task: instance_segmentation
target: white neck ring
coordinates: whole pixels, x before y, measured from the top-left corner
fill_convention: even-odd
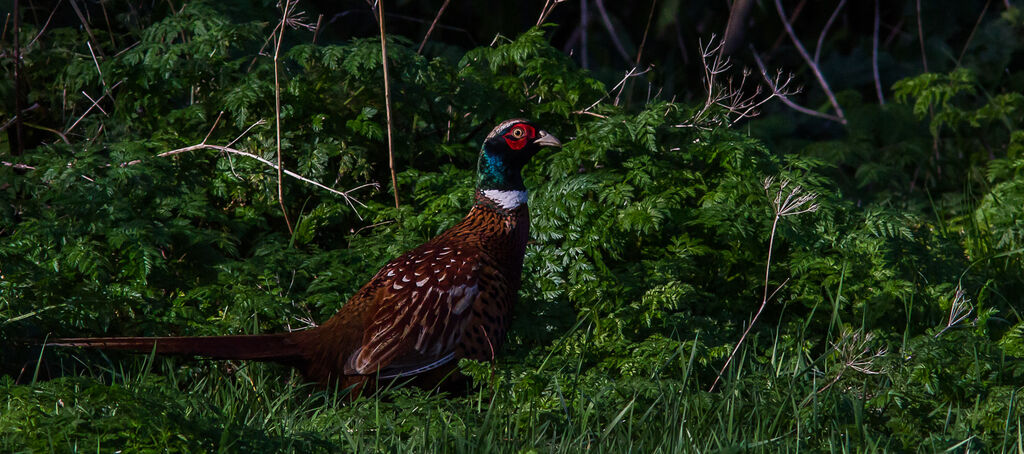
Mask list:
[[[507,210],[518,208],[520,206],[527,203],[528,195],[526,191],[518,190],[483,190],[482,192],[484,196],[493,201],[499,206]]]

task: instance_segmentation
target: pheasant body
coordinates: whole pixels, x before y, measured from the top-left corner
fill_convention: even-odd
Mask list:
[[[542,146],[561,146],[557,139],[525,120],[515,119],[503,122],[487,136],[480,154],[477,189],[472,207],[465,219],[424,244],[388,262],[327,322],[311,330],[267,335],[151,338],[96,338],[58,339],[50,345],[90,347],[161,353],[198,355],[221,359],[247,359],[278,362],[298,368],[308,380],[358,387],[380,379],[417,377],[422,385],[430,386],[454,367],[460,357],[492,361],[505,338],[512,310],[518,298],[525,250],[530,231],[526,191],[519,171]]]

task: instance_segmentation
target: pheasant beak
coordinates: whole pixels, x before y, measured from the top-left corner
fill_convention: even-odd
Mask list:
[[[545,131],[541,130],[538,133],[538,137],[534,140],[534,144],[541,146],[561,147],[561,142],[554,136]]]

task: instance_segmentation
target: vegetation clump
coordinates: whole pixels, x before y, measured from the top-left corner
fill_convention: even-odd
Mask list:
[[[995,77],[989,68],[1020,52],[1022,21],[1014,9],[988,24],[1017,34],[1006,53],[980,54],[945,72],[911,73],[892,86],[893,99],[881,106],[852,90],[836,92],[846,114],[842,133],[808,139],[796,130],[823,120],[778,110],[748,120],[724,102],[678,101],[638,95],[640,77],[606,84],[547,42],[545,25],[461,53],[448,48],[428,59],[405,37],[387,37],[391,104],[385,102],[379,38],[313,45],[302,21],[244,21],[212,3],[195,2],[162,14],[114,16],[118,31],[58,26],[22,51],[19,72],[33,76],[32,87],[0,83],[4,97],[25,96],[19,139],[0,143],[0,342],[7,346],[0,354],[0,449],[7,451],[393,451],[520,452],[569,451],[845,450],[1008,451],[1022,443],[1021,377],[1024,373],[1024,216],[1024,71]],[[251,334],[303,328],[327,319],[384,262],[454,224],[471,202],[478,143],[496,120],[529,117],[563,140],[564,148],[543,150],[526,170],[532,222],[520,305],[505,350],[494,364],[461,362],[475,385],[461,396],[402,387],[348,403],[340,392],[315,388],[279,366],[34,349],[45,336]],[[98,58],[89,53],[96,38],[136,43]],[[40,24],[22,24],[22,44],[43,31]],[[393,119],[393,158],[388,162],[387,111]],[[3,106],[3,122],[16,115],[13,103]],[[1003,34],[978,36],[975,49]]]

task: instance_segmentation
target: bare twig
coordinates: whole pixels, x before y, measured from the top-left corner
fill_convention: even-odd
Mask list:
[[[70,133],[70,131],[74,129],[81,120],[85,118],[92,109],[98,106],[98,104],[103,98],[107,96],[107,93],[105,93],[94,100],[88,109],[68,128],[64,132],[65,135]],[[108,93],[111,92],[120,85],[124,81],[119,81],[109,88]]]
[[[339,191],[286,169],[281,169],[272,162],[257,155],[232,148],[209,144],[200,143],[198,144],[169,151],[157,154],[156,157],[166,157],[197,150],[206,149],[216,150],[253,159],[278,171],[283,171],[283,174],[343,197],[346,202],[356,213],[361,218],[354,204],[364,207],[366,206],[349,194],[353,192],[368,187],[379,187],[378,183],[369,183],[344,191]],[[131,165],[139,163],[139,161],[132,161],[123,165]]]
[[[2,165],[16,169],[29,170],[35,170],[36,168],[32,166],[25,164],[17,163],[13,163],[5,161],[0,161],[0,165]]]
[[[966,40],[961,52],[957,60],[957,64],[959,65],[963,58],[969,46],[985,15],[989,6],[990,6],[991,0],[987,0],[975,24]]]
[[[879,0],[875,0],[874,5],[874,22],[872,46],[872,69],[876,92],[880,105],[885,105],[885,100],[883,95],[879,72],[878,61],[878,50],[880,19],[880,13]]]
[[[26,49],[32,46],[43,34],[47,29],[54,15],[61,4],[63,0],[58,0],[43,26],[32,40],[26,45]]]
[[[795,24],[800,15],[808,0],[801,0],[796,6],[789,17],[788,22],[791,24]],[[769,48],[769,54],[774,54],[780,45],[781,46],[787,35],[786,31],[782,30],[779,34],[774,42]]]
[[[357,234],[364,230],[374,228],[380,226],[387,225],[398,221],[391,219],[360,227],[360,228],[356,229],[350,229],[350,233],[353,235]]]
[[[958,285],[955,291],[954,298],[951,305],[947,320],[946,326],[934,335],[936,339],[950,329],[957,326],[971,315],[974,309],[961,286]]]
[[[213,125],[204,138],[201,143],[205,144],[206,143],[210,136],[217,126],[224,112],[225,111],[221,110],[218,115]],[[246,133],[248,130],[247,128]]]
[[[652,0],[651,6],[645,27],[642,39],[639,47],[636,59],[634,65],[637,66],[640,64],[641,59],[648,35],[649,30],[653,17],[654,11],[658,0]]]
[[[589,62],[588,30],[589,28],[589,0],[581,0],[580,15],[580,24],[579,26],[581,31],[580,40],[581,56],[580,54],[581,64],[584,69],[590,69]]]
[[[846,0],[840,0],[831,16],[829,17],[820,34],[816,46],[813,61],[817,64],[820,60],[820,55],[823,43],[828,31],[829,31],[835,20],[838,16],[840,11],[846,3]]]
[[[80,92],[91,102],[95,105],[97,109],[99,109],[104,116],[109,116],[109,114],[99,105],[98,100],[93,99],[88,93],[83,90]]]
[[[786,76],[784,81],[781,72],[777,74],[775,80],[767,80],[772,90],[767,96],[763,96],[761,86],[757,86],[751,94],[745,93],[747,80],[750,75],[748,70],[744,69],[738,83],[724,75],[732,68],[728,53],[724,52],[725,41],[717,41],[713,34],[707,45],[700,43],[702,67],[704,71],[703,86],[705,97],[703,105],[687,122],[674,126],[704,128],[724,123],[731,124],[741,119],[757,116],[759,107],[773,98],[785,96],[791,93],[788,86],[793,76]],[[724,114],[713,116],[715,105],[725,109]]]
[[[118,46],[114,40],[114,35],[110,21],[108,13],[105,7],[105,0],[101,0],[99,1],[101,8],[108,30],[108,38],[109,38],[113,48],[115,48]]]
[[[451,0],[445,0],[428,29],[417,51],[417,54],[421,54],[423,49],[439,20],[442,15],[448,6]]]
[[[70,145],[71,143],[65,135],[59,131],[55,129],[40,125],[28,122],[23,122],[24,126],[53,133],[60,137],[64,143]]]
[[[381,45],[381,52],[384,83],[388,146],[388,157],[395,207],[399,209],[399,199],[394,162],[393,145],[393,128],[390,87],[388,67],[387,48],[384,19],[383,0],[379,0],[377,4],[377,11]]]
[[[261,119],[251,125],[237,137],[226,145],[226,147],[230,147],[239,140],[246,135],[247,135],[250,130],[254,127],[264,125],[266,124],[266,121]],[[205,139],[204,141],[203,143],[205,143]]]
[[[811,69],[834,109],[839,122],[845,125],[846,121],[843,111],[818,66],[808,53],[796,35],[789,21],[787,20],[786,15],[780,0],[775,0],[774,2],[779,16],[783,23],[785,29],[799,52]]]
[[[90,42],[95,43],[97,47],[97,51],[102,56],[104,55],[99,45],[99,42],[96,38],[88,22],[82,13],[80,9],[75,0],[68,0],[73,9],[83,26],[83,27],[90,38]]]
[[[20,5],[18,0],[15,0],[13,5],[14,9],[13,14],[14,56],[13,69],[15,106],[14,127],[14,135],[17,142],[16,146],[12,148],[11,153],[15,155],[22,155],[24,150],[23,136],[22,131],[23,101],[28,97],[21,92],[22,86],[21,59],[20,26]]]
[[[770,298],[768,291],[769,277],[775,233],[779,220],[784,217],[817,211],[819,205],[813,201],[818,197],[813,193],[802,193],[802,189],[799,185],[792,187],[783,199],[783,195],[790,184],[790,180],[781,180],[772,203],[775,213],[769,238],[768,254],[766,262],[762,302],[719,372],[709,391],[713,391],[764,309]],[[774,184],[774,177],[768,177],[763,181],[763,186],[767,195],[771,196],[770,192]]]
[[[874,337],[872,333],[865,333],[861,330],[855,331],[844,328],[841,332],[838,342],[830,343],[840,366],[832,379],[805,399],[801,405],[806,405],[814,396],[823,392],[839,382],[846,372],[851,369],[857,372],[869,375],[877,375],[884,372],[874,368],[876,360],[883,357],[888,353],[885,347],[873,351],[870,344]]]
[[[323,14],[319,14],[317,22],[315,26],[314,32],[312,40],[312,44],[316,44],[316,43],[321,26],[323,17]]]
[[[797,111],[805,114],[822,118],[842,123],[843,120],[836,116],[810,109],[799,105],[794,102],[786,95],[781,93],[776,96],[789,107]],[[778,86],[772,81],[763,62],[755,50],[752,53],[762,75],[773,92],[778,92]]]
[[[5,130],[12,125],[19,119],[17,114],[0,126],[0,132]],[[29,112],[37,109],[41,107],[39,103],[32,103],[34,104],[22,110],[22,114],[23,113]]]
[[[623,45],[620,41],[614,29],[613,25],[602,0],[594,0],[597,7],[603,23],[617,51],[624,60],[628,62],[631,60]]]
[[[284,32],[290,11],[293,7],[293,3],[289,0],[285,0],[280,24],[277,29],[278,32],[275,39],[273,60],[274,68],[275,102],[276,149],[278,179],[277,184],[279,205],[283,214],[289,233],[293,233],[293,229],[290,222],[283,198],[283,180],[282,176],[283,170],[282,159],[281,136],[280,94],[279,71],[279,54]]]
[[[565,2],[567,0],[546,0],[545,4],[542,8],[541,16],[539,16],[535,26],[538,26],[545,22],[548,17],[556,6],[561,3]]]
[[[601,102],[610,97],[612,92],[619,90],[619,95],[616,95],[616,99],[620,95],[625,83],[631,78],[642,75],[652,70],[654,68],[649,67],[640,72],[638,67],[634,67],[627,71],[625,75],[615,86],[596,101],[589,106],[578,113],[587,113]]]
[[[917,24],[918,34],[921,52],[922,60],[924,72],[930,72],[929,69],[925,48],[925,44],[923,30],[923,26],[921,18],[921,0],[916,0],[916,8]]]

